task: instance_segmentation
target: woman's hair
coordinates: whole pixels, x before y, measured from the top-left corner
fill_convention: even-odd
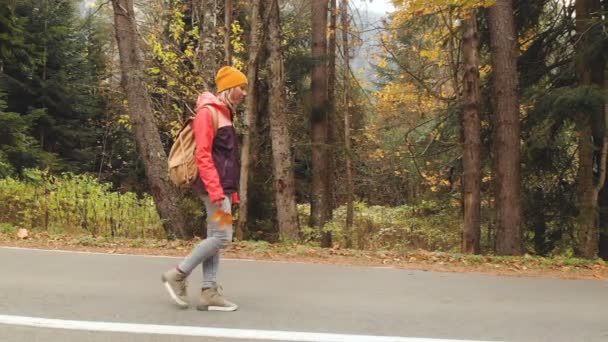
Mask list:
[[[230,88],[223,91],[218,94],[218,98],[228,106],[230,110],[232,115],[234,115],[235,111],[235,105],[233,101],[232,100],[232,95],[234,88]]]

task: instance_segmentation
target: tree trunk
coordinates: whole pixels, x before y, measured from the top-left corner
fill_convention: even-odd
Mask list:
[[[246,108],[244,120],[245,128],[243,133],[243,137],[241,149],[241,160],[240,183],[239,193],[240,197],[239,212],[239,218],[235,233],[237,239],[242,240],[248,233],[247,225],[249,202],[248,198],[249,174],[252,156],[251,151],[253,136],[256,132],[256,128],[258,104],[257,83],[259,54],[264,33],[260,11],[260,0],[253,0],[251,6],[251,27],[252,27],[247,71],[248,85],[246,101]]]
[[[232,29],[232,0],[225,0],[225,6],[224,10],[225,18],[225,24],[224,47],[224,65],[231,65],[231,45],[230,41]]]
[[[577,175],[578,197],[578,222],[575,251],[578,256],[582,257],[591,258],[596,256],[598,247],[598,232],[597,227],[599,218],[597,215],[597,208],[598,192],[595,191],[595,186],[593,166],[594,150],[592,134],[591,120],[584,114],[582,114],[578,124],[579,142],[579,167]]]
[[[327,163],[328,170],[326,173],[325,186],[328,191],[328,199],[326,202],[326,214],[327,220],[331,220],[335,203],[334,192],[328,190],[333,188],[333,183],[336,161],[335,147],[336,126],[335,128],[336,107],[335,92],[336,76],[336,31],[337,9],[336,0],[330,0],[330,9],[329,7],[330,20],[328,36],[328,49],[327,96],[328,101],[327,130]]]
[[[291,138],[288,129],[288,119],[286,113],[286,87],[284,73],[284,67],[281,44],[280,14],[278,0],[273,0],[271,6],[273,6],[270,18],[269,32],[270,38],[270,69],[271,73],[270,100],[270,127],[272,145],[275,197],[280,238],[286,240],[298,241],[299,237],[298,219],[295,196],[295,187],[294,164],[291,148]]]
[[[205,78],[214,80],[215,73],[219,68],[221,57],[221,52],[218,53],[218,48],[216,42],[216,33],[217,15],[216,0],[200,0],[201,6],[199,10],[200,16],[199,21],[201,24],[199,38],[198,60],[202,66],[201,71]]]
[[[145,81],[144,66],[139,48],[132,0],[112,0],[114,12],[115,32],[119,52],[122,77],[122,86],[126,94],[131,122],[135,136],[138,153],[144,164],[146,176],[160,216],[164,223],[164,228],[168,237],[192,238],[192,234],[187,231],[185,219],[177,205],[180,200],[179,192],[169,183],[166,155],[161,142],[158,129],[154,121],[151,101],[147,92]]]
[[[605,260],[608,260],[608,221],[608,198],[608,190],[606,187],[606,180],[604,180],[604,186],[602,192],[603,203],[600,203],[601,212],[603,217],[600,218],[599,249],[598,255]],[[608,92],[608,66],[604,59],[604,81],[603,88],[605,93]],[[603,9],[604,13],[608,13],[608,0],[603,0]],[[608,101],[605,102],[604,109],[604,116],[608,118]],[[608,32],[608,22],[604,20],[603,30]]]
[[[606,157],[606,113],[578,113],[579,146],[578,197],[579,212],[575,251],[578,256],[589,258],[597,256],[599,244],[599,226],[598,203],[599,193],[605,181]],[[580,86],[589,86],[593,84],[604,86],[604,61],[601,54],[595,54],[590,51],[598,34],[601,34],[601,24],[598,20],[601,4],[599,0],[577,0],[575,4],[577,41],[577,75]],[[602,127],[602,131],[594,135],[594,127]],[[595,169],[601,170],[597,176]],[[595,149],[600,151],[598,156]]]
[[[321,234],[321,246],[326,247],[331,246],[331,234],[323,231],[323,227],[327,220],[326,212],[328,197],[328,192],[325,173],[329,171],[327,167],[327,71],[326,63],[327,47],[326,37],[328,0],[312,0],[312,56],[315,62],[312,72],[311,84],[312,102],[311,124],[312,128],[312,190],[311,213],[311,226],[319,230]]]
[[[479,107],[480,99],[479,76],[479,55],[478,51],[479,41],[476,19],[476,10],[472,9],[467,12],[467,17],[464,21],[463,38],[464,88],[463,130],[464,134],[463,169],[464,215],[464,227],[462,245],[462,253],[480,254],[480,192],[481,170],[480,122]]]
[[[521,191],[520,134],[517,62],[517,36],[514,19],[512,0],[498,0],[495,4],[489,8],[489,21],[491,41],[491,50],[494,82],[493,89],[495,108],[495,173],[496,177],[495,186],[496,218],[497,229],[496,236],[496,252],[500,255],[523,255],[523,237],[521,221]]]
[[[547,233],[548,229],[547,224],[547,218],[544,211],[540,210],[536,212],[532,218],[531,222],[534,232],[534,245],[536,254],[544,256],[548,255],[551,251],[551,247],[549,243],[547,243]],[[546,203],[546,199],[542,187],[538,187],[532,191],[532,199],[534,203]]]
[[[344,57],[344,70],[343,81],[344,85],[343,96],[344,126],[344,134],[346,169],[347,202],[346,203],[347,209],[346,213],[345,234],[345,240],[346,248],[352,248],[352,230],[354,215],[354,186],[353,175],[352,156],[350,136],[350,106],[349,102],[350,88],[350,62],[348,36],[349,27],[348,10],[348,0],[341,0],[341,6],[340,4],[341,14],[342,38],[342,45]]]
[[[608,221],[608,199],[608,190],[606,187],[606,180],[604,176],[604,184],[601,196],[603,200],[600,204],[600,208],[602,208],[602,213],[603,218],[600,219],[600,227],[599,238],[598,255],[605,260],[608,260]],[[604,91],[608,93],[608,77],[606,69],[604,71]],[[608,127],[608,101],[605,102],[604,109],[604,117],[606,120],[606,127]],[[606,7],[608,7],[608,3],[607,1]],[[608,166],[604,164],[604,168]],[[605,155],[607,152],[604,152]]]

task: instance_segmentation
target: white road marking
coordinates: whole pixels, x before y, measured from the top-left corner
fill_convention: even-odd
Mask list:
[[[329,342],[429,342],[482,342],[480,341],[404,337],[343,334],[284,331],[268,330],[214,328],[190,326],[162,325],[150,324],[120,323],[97,321],[87,321],[52,319],[34,317],[7,315],[0,315],[0,324],[46,328],[104,332],[168,335],[206,337],[257,340],[296,341],[301,342],[316,342],[320,341]]]

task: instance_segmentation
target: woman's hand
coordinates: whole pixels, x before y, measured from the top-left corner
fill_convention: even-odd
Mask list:
[[[214,201],[212,201],[213,204],[218,207],[222,207],[225,197],[223,197]]]

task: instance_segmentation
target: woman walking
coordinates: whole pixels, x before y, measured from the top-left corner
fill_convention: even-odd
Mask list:
[[[229,301],[218,291],[217,276],[220,258],[220,251],[231,243],[233,230],[231,220],[231,208],[233,203],[238,203],[238,193],[240,173],[239,155],[236,132],[232,124],[236,108],[243,100],[246,95],[247,78],[244,74],[232,67],[226,66],[219,70],[216,77],[217,95],[208,92],[201,94],[197,100],[196,113],[192,126],[196,147],[195,155],[199,176],[193,186],[195,191],[201,195],[207,212],[207,238],[198,244],[186,258],[174,268],[170,269],[162,275],[162,281],[169,294],[178,306],[185,308],[189,305],[188,300],[186,279],[198,265],[202,263],[203,273],[202,289],[197,309],[204,311],[235,311],[239,306]]]

